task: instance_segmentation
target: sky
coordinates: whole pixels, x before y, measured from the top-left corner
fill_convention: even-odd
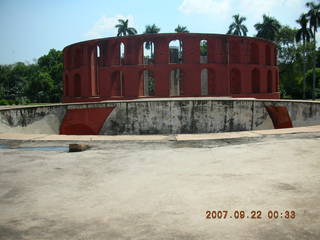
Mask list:
[[[296,21],[302,13],[307,11],[305,6],[306,0],[120,0],[0,0],[0,26],[1,32],[0,43],[0,64],[10,64],[18,62],[32,63],[53,48],[60,50],[73,43],[97,38],[112,37],[116,35],[115,25],[118,19],[129,19],[129,25],[137,29],[139,34],[143,33],[147,24],[155,24],[161,29],[160,33],[169,33],[174,31],[178,24],[186,26],[191,33],[214,33],[225,34],[232,21],[232,15],[239,14],[247,18],[245,23],[249,30],[248,36],[253,36],[257,33],[254,28],[254,24],[262,21],[262,15],[266,14],[279,20],[282,25],[288,25],[292,27],[298,27]]]

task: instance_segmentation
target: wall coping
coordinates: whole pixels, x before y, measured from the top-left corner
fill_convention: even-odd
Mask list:
[[[121,39],[140,38],[144,38],[144,37],[148,38],[161,37],[170,37],[175,36],[190,37],[205,36],[216,37],[237,38],[259,40],[275,45],[275,42],[262,38],[257,37],[243,36],[238,36],[229,34],[209,33],[159,33],[155,34],[140,34],[124,36],[116,36],[101,38],[91,39],[74,43],[71,44],[64,47],[63,51],[67,48],[80,44],[86,44],[91,42],[108,40]]]
[[[0,107],[0,112],[11,110],[31,109],[36,108],[60,107],[66,106],[66,107],[70,106],[85,105],[100,105],[107,104],[128,103],[151,102],[166,102],[197,101],[237,101],[241,102],[245,101],[260,102],[284,102],[289,103],[287,102],[300,103],[309,103],[320,104],[320,101],[304,100],[277,99],[266,99],[244,98],[220,97],[177,97],[175,98],[144,98],[129,100],[108,100],[96,102],[89,102],[67,103],[61,103],[49,104],[41,105],[43,104],[28,106],[20,106]]]

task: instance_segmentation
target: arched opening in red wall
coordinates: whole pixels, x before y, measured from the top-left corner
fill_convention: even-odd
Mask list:
[[[101,53],[102,55],[101,48],[98,44],[96,47],[96,56],[95,73],[96,78],[95,80],[94,87],[93,91],[92,96],[98,96],[99,94],[99,85],[100,77],[100,73],[99,69],[102,64],[102,60]]]
[[[181,64],[183,61],[183,42],[180,40],[173,40],[169,42],[169,63],[174,64]]]
[[[100,47],[98,44],[96,47],[96,56],[98,60],[100,57],[100,53],[101,55],[100,51]]]
[[[110,92],[111,97],[120,97],[124,96],[124,75],[122,71],[115,71],[117,72],[113,72],[111,76],[111,94]]]
[[[216,89],[216,77],[215,72],[214,70],[209,68],[208,71],[208,95],[215,95]]]
[[[81,78],[79,74],[75,74],[74,77],[74,82],[73,80],[74,84],[73,83],[74,87],[74,96],[77,97],[81,97],[82,88],[81,83]]]
[[[150,41],[147,41],[143,43],[143,64],[154,64],[154,53],[155,55],[154,48],[154,42]]]
[[[251,79],[252,93],[260,93],[260,71],[256,68],[252,71],[251,75]]]
[[[251,49],[250,54],[250,63],[253,64],[259,64],[259,49],[256,43],[255,44],[254,42],[250,44],[251,48],[249,49]]]
[[[241,73],[238,69],[234,68],[233,68],[230,73],[230,86],[231,94],[240,94],[241,92]]]
[[[200,43],[200,63],[203,64],[207,64],[208,62],[208,47],[207,40],[201,40]]]
[[[271,65],[271,53],[270,46],[268,45],[266,45],[265,50],[265,59],[266,65]]]
[[[154,96],[155,94],[155,81],[153,72],[150,70],[142,70],[140,76],[139,92],[139,96]]]
[[[240,63],[240,45],[239,41],[230,41],[229,46],[229,55],[230,63]]]
[[[272,93],[273,91],[273,83],[272,74],[271,70],[269,70],[267,76],[267,87],[268,93]]]
[[[201,72],[201,95],[203,96],[214,95],[215,93],[215,87],[216,89],[215,82],[215,73],[212,69],[204,68]]]
[[[67,75],[65,75],[64,88],[64,92],[65,96],[69,96],[70,92],[69,94],[69,79]]]
[[[120,43],[120,49],[119,47],[120,53],[119,51],[120,61],[120,65],[124,65],[125,63],[125,57],[126,51],[125,46],[123,42]]]
[[[170,96],[182,96],[183,94],[183,90],[182,86],[183,82],[183,71],[180,69],[179,68],[171,70],[170,75]]]

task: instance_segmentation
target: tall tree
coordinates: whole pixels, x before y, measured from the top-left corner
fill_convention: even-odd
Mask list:
[[[150,25],[147,25],[145,30],[144,34],[153,34],[158,33],[160,32],[160,28],[158,27],[154,24]]]
[[[317,28],[319,27],[320,23],[320,4],[316,4],[315,2],[307,2],[306,5],[309,9],[309,10],[307,13],[307,15],[309,19],[309,25],[312,30],[313,40],[314,45],[313,64],[313,85],[312,83],[313,88],[312,95],[312,99],[314,100],[316,96],[315,97],[316,69],[316,36]]]
[[[236,35],[241,36],[246,36],[248,31],[247,27],[242,23],[246,20],[246,17],[241,16],[238,14],[237,14],[233,16],[234,21],[231,25],[230,23],[229,29],[227,33],[228,34]]]
[[[277,50],[277,55],[278,65],[280,76],[280,90],[282,97],[298,98],[302,98],[302,84],[300,84],[300,79],[302,79],[302,69],[299,67],[303,65],[298,62],[298,56],[300,56],[301,51],[298,51],[295,39],[296,34],[297,30],[288,26],[282,26],[278,33],[276,38]]]
[[[278,33],[281,27],[281,25],[278,20],[272,17],[268,16],[264,14],[263,17],[263,21],[264,22],[255,24],[254,26],[257,31],[257,35],[255,36],[262,38],[273,41],[275,40]]]
[[[137,34],[137,30],[134,28],[128,26],[128,19],[124,20],[122,19],[118,19],[119,24],[118,24],[114,27],[118,28],[118,32],[117,36],[122,36],[133,35]]]
[[[175,32],[180,33],[189,33],[189,31],[186,26],[182,26],[178,25],[175,29]]]
[[[150,25],[147,25],[145,30],[144,33],[145,34],[156,34],[160,32],[160,28],[158,27],[154,24]],[[150,41],[146,42],[146,46],[145,46],[147,50],[151,49],[151,58],[153,55],[153,42],[148,42]]]
[[[306,14],[302,14],[298,20],[295,21],[300,25],[300,27],[297,32],[295,37],[297,42],[301,42],[302,40],[303,50],[303,99],[305,99],[306,95],[305,96],[306,84],[306,42],[310,42],[310,40],[312,36],[312,30],[307,27],[308,21],[307,16]]]
[[[40,69],[41,72],[45,72],[49,74],[50,78],[52,79],[54,83],[52,88],[50,90],[50,101],[53,102],[59,102],[63,93],[63,82],[62,78],[63,72],[63,55],[62,51],[51,49],[47,54],[43,56],[38,59],[38,65]],[[47,79],[49,78],[44,78],[42,75],[42,79]]]
[[[178,33],[189,33],[189,31],[186,26],[182,26],[178,25],[175,29],[175,32]],[[180,59],[182,59],[182,48],[183,50],[182,42],[183,41],[179,40],[179,45]]]
[[[290,27],[286,25],[281,27],[277,35],[276,40],[277,47],[278,53],[277,55],[279,63],[292,64],[295,60],[296,62],[296,48],[297,48],[295,39],[297,31],[297,29]]]
[[[63,83],[62,79],[63,73],[63,53],[54,49],[51,49],[48,54],[41,57],[33,64],[28,64],[20,62],[9,65],[0,65],[0,104],[25,104],[31,102],[59,102],[62,95]]]

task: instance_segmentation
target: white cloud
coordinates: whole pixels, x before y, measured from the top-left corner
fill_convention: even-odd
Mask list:
[[[118,23],[118,19],[128,19],[129,21],[129,25],[130,27],[134,27],[134,20],[133,16],[129,15],[130,16],[124,16],[119,14],[119,15],[114,16],[112,17],[102,16],[92,27],[85,35],[86,37],[91,38],[97,38],[104,37],[107,35],[114,35],[118,32],[117,31],[115,27]]]
[[[282,1],[280,0],[273,0],[261,1],[255,0],[257,1],[247,0],[242,0],[240,1],[239,2],[239,8],[241,13],[249,16],[254,18],[261,17],[264,13],[268,14],[274,7],[276,5],[280,2]]]
[[[303,9],[302,8],[304,4],[304,0],[254,0],[256,1],[248,0],[240,0],[238,1],[239,5],[239,9],[242,14],[249,16],[255,19],[259,17],[260,19],[263,14],[271,15],[272,17],[274,11],[282,11],[286,12],[291,10],[289,9],[299,8]]]
[[[196,13],[197,14],[219,14],[220,17],[227,17],[228,14],[230,10],[230,0],[183,0],[182,4],[179,6],[179,10],[183,13],[186,14]]]
[[[288,11],[293,8],[301,8],[305,5],[305,0],[183,0],[178,9],[183,13],[187,15],[191,14],[195,14],[212,15],[212,17],[226,18],[233,14],[238,13],[254,18],[261,17],[263,13],[270,14],[276,9],[284,11]]]
[[[225,33],[229,25],[232,21],[232,15],[239,14],[247,18],[246,24],[249,30],[249,35],[254,35],[256,31],[253,26],[258,22],[262,22],[262,15],[265,14],[272,16],[279,20],[281,24],[293,26],[297,26],[295,20],[299,17],[302,12],[306,10],[305,4],[306,0],[181,0],[178,10],[191,20],[190,25],[197,29],[209,29],[204,31],[210,32]],[[209,19],[214,23],[207,26],[203,24],[203,19]]]

